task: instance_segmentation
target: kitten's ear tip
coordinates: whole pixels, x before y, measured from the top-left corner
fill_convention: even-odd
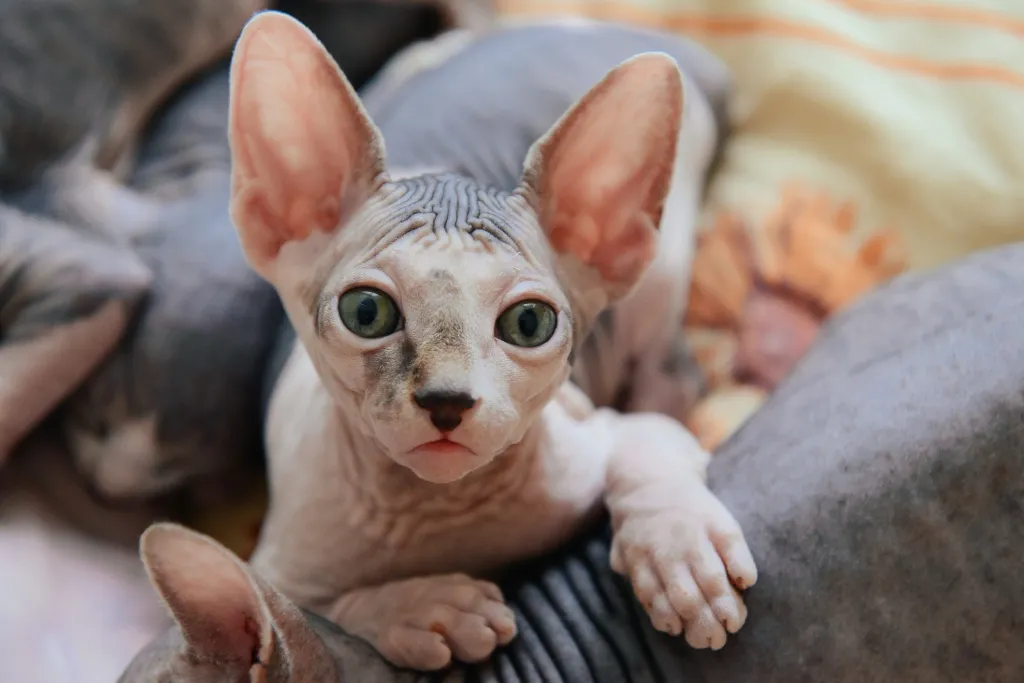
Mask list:
[[[150,525],[141,535],[139,542],[139,550],[144,560],[158,552],[166,543],[182,535],[195,533],[178,524],[167,522],[158,522]]]
[[[139,552],[144,564],[151,570],[165,558],[173,557],[185,548],[204,548],[208,546],[216,546],[216,542],[199,532],[173,522],[157,522],[150,525],[141,535],[139,541]]]
[[[684,94],[683,76],[677,61],[667,53],[654,51],[638,54],[624,61],[616,68],[617,72],[644,90],[646,95],[664,98],[670,101],[673,105],[681,108]]]
[[[239,42],[246,37],[262,31],[298,31],[305,35],[309,34],[309,30],[298,20],[286,13],[276,10],[263,10],[253,14],[243,27],[239,38]]]
[[[276,10],[266,10],[255,13],[244,25],[235,44],[231,62],[236,69],[251,56],[263,56],[263,52],[269,53],[265,56],[279,57],[287,54],[290,50],[300,46],[320,44],[314,33],[301,22],[290,15]]]

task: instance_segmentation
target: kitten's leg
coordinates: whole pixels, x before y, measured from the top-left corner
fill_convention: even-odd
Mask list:
[[[0,463],[4,462],[13,448],[71,392],[116,344],[127,322],[126,312],[119,302],[110,302],[91,315],[80,320],[57,326],[33,340],[0,345]]]
[[[109,173],[82,165],[54,168],[32,189],[34,206],[29,206],[30,210],[53,220],[72,225],[99,240],[123,246],[130,246],[136,240],[150,233],[156,225],[163,209],[161,202],[122,184]]]
[[[149,270],[129,251],[108,246],[86,238],[64,225],[28,216],[0,204],[0,462],[4,461],[12,448],[51,411],[86,377],[119,340],[135,305],[146,292],[151,278]]]
[[[506,605],[500,589],[492,583],[473,579],[462,573],[414,578],[351,591],[338,600],[326,615],[347,632],[367,640],[387,659],[398,666],[422,670],[438,670],[450,664],[453,658],[465,662],[481,661],[490,656],[497,646],[508,644],[516,634],[514,613]]]
[[[705,484],[705,471],[709,456],[681,424],[658,414],[619,415],[607,410],[597,412],[594,419],[604,421],[616,445],[609,461],[606,483],[606,502],[611,514],[613,530],[611,569],[630,578],[638,599],[643,603],[656,629],[675,635],[683,633],[691,647],[719,649],[744,623],[748,614],[740,592],[757,581],[757,568],[737,521]]]

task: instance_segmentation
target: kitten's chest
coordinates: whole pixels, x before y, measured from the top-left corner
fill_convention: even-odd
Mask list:
[[[606,463],[599,452],[572,454],[548,451],[531,455],[538,460],[522,470],[512,467],[489,478],[481,475],[479,489],[442,492],[413,501],[413,495],[402,509],[373,509],[369,503],[357,504],[358,513],[351,517],[351,538],[358,538],[363,557],[358,561],[346,562],[349,585],[345,588],[409,576],[460,571],[483,577],[509,564],[541,555],[568,541],[596,516],[601,507]],[[503,457],[516,457],[524,454],[508,454]]]

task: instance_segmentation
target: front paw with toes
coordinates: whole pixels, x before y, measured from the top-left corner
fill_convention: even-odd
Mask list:
[[[515,616],[505,603],[500,589],[492,583],[473,579],[463,574],[451,574],[421,577],[384,585],[374,589],[372,602],[361,611],[359,627],[382,655],[396,666],[426,671],[444,668],[455,659],[465,662],[479,662],[490,656],[498,646],[508,644],[516,634]]]
[[[616,529],[611,550],[612,570],[629,577],[638,600],[644,605],[655,629],[674,635],[685,633],[686,643],[695,648],[720,649],[725,645],[728,633],[736,633],[746,621],[747,609],[740,593],[757,581],[757,568],[740,528],[732,516],[707,489],[684,503],[633,513],[624,517]]]

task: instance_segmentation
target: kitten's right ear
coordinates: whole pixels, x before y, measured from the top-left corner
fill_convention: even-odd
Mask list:
[[[632,290],[655,255],[663,207],[670,188],[684,106],[683,78],[676,61],[664,53],[645,53],[634,56],[613,69],[581,99],[528,151],[521,186],[530,199],[553,248],[575,273],[576,287],[587,292],[589,315]]]
[[[384,147],[382,137],[367,115],[353,89],[334,60],[310,30],[286,14],[270,11],[257,14],[244,27],[235,48],[231,63],[229,133],[232,156],[232,186],[230,211],[248,259],[256,271],[272,282],[276,258],[283,245],[302,241],[316,232],[331,233],[362,204],[384,178]]]
[[[158,523],[149,527],[140,538],[140,553],[150,579],[177,623],[189,649],[204,660],[219,663],[241,676],[257,662],[268,663],[274,646],[274,629],[272,616],[261,591],[244,564],[229,550],[207,536],[173,523]]]

